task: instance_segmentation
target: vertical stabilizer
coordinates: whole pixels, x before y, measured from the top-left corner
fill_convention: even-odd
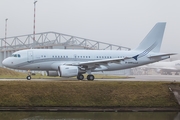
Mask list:
[[[135,50],[142,51],[147,50],[145,51],[152,52],[159,52],[160,50],[162,41],[165,28],[166,24],[165,22],[160,22],[156,24],[146,36],[143,40]]]

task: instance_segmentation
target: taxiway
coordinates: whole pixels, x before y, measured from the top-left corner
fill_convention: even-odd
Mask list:
[[[130,78],[114,79],[96,79],[93,81],[163,81],[176,82],[180,82],[180,75],[177,76],[173,75],[130,75],[132,76],[127,76]],[[73,78],[54,78],[38,79],[33,79],[33,75],[31,81],[78,81],[77,79]],[[25,79],[0,79],[0,81],[28,81]],[[86,81],[85,79],[84,81]]]

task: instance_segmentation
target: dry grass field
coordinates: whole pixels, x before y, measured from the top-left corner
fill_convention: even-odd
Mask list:
[[[22,81],[0,81],[0,107],[9,106],[66,106],[102,106],[135,107],[178,107],[178,104],[173,95],[169,90],[168,87],[170,83],[154,82],[117,82],[83,81],[71,82],[73,81],[61,82],[44,82]]]
[[[179,107],[178,104],[171,91],[170,93],[168,86],[172,85],[180,87],[180,83],[160,82],[138,82],[105,81],[46,81],[18,81],[18,78],[25,78],[27,74],[16,72],[2,68],[0,68],[0,78],[17,78],[17,81],[0,81],[0,107],[29,107],[40,106],[44,107],[61,106],[81,106],[88,107],[86,106],[103,107],[107,106],[120,107]],[[98,75],[95,77],[104,78],[109,78],[109,76]],[[42,75],[34,75],[38,78]],[[115,75],[111,77],[116,77]]]

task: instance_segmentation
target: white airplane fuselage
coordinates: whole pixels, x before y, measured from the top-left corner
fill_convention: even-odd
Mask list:
[[[21,56],[19,57],[9,57],[6,59],[6,63],[2,63],[8,67],[23,70],[57,70],[60,65],[71,63],[76,64],[80,62],[87,61],[99,60],[106,59],[123,58],[125,57],[140,53],[137,51],[128,51],[100,50],[70,50],[50,49],[27,49],[29,50],[24,50],[13,53]],[[169,58],[169,56],[161,57],[158,59],[151,59],[145,56],[136,60],[132,58],[127,60],[121,61],[117,63],[110,63],[102,65],[98,68],[97,68],[92,71],[108,71],[125,69],[142,65],[158,61]],[[151,54],[154,55],[156,54]]]

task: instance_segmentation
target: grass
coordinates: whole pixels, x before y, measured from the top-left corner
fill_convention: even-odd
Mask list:
[[[0,67],[0,78],[25,78],[26,76],[26,74],[18,72],[4,68]]]
[[[47,106],[45,107],[52,106],[91,106],[98,107],[105,106],[130,107],[177,107],[179,106],[176,100],[171,92],[169,91],[168,86],[173,84],[166,82],[128,82],[96,81],[60,81],[46,81],[40,82],[42,81],[0,81],[0,107],[20,107]],[[0,68],[0,78],[26,78],[27,74],[13,71],[8,69]],[[99,75],[95,75],[96,78],[101,78],[105,79],[107,78],[112,79],[125,78],[127,77],[115,76]],[[39,74],[31,76],[34,78],[49,78],[51,77],[43,76]],[[180,86],[180,84],[176,82],[176,86]]]
[[[103,106],[132,107],[177,107],[179,106],[175,99],[173,95],[169,90],[168,87],[171,83],[161,82],[102,82],[98,81],[90,82],[92,81],[62,82],[44,82],[22,81],[0,81],[0,107],[11,106],[23,107],[24,106],[28,107],[39,106],[47,106],[45,107],[52,106],[90,106],[99,107]]]

